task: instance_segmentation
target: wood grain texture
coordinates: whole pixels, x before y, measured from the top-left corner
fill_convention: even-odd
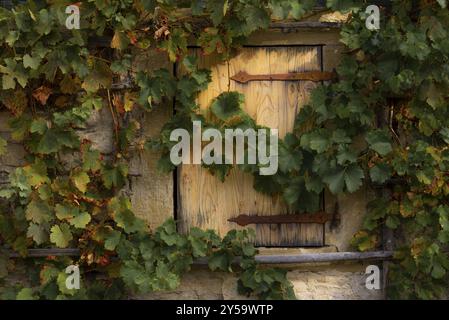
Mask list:
[[[229,89],[241,92],[245,95],[245,110],[258,124],[279,129],[280,138],[293,129],[294,119],[299,110],[306,102],[310,92],[317,84],[310,81],[254,81],[244,84],[229,80],[230,76],[242,71],[252,74],[274,74],[294,72],[320,71],[320,47],[247,47],[242,49],[239,54],[229,61],[229,66],[225,63],[220,63],[213,57],[200,55],[196,48],[191,50],[199,57],[201,67],[212,69],[212,81],[208,88],[198,96],[198,102],[203,110],[208,108],[213,98]],[[185,232],[194,226],[206,229],[215,229],[221,236],[237,226],[227,220],[240,214],[269,215],[290,214],[290,211],[279,197],[271,197],[260,194],[254,190],[252,176],[233,169],[223,184],[199,165],[184,165],[179,169],[178,202],[178,218],[180,222],[180,231]],[[270,224],[255,226],[256,234],[255,244],[262,246],[323,246],[323,224]]]
[[[249,37],[246,42],[247,45],[270,45],[268,46],[285,45],[341,45],[340,38],[340,30],[335,29],[318,32],[315,30],[308,30],[298,29],[285,32],[279,29],[273,29],[269,30],[256,32]]]

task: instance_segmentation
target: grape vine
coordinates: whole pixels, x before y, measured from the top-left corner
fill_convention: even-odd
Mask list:
[[[189,38],[195,38],[204,55],[216,54],[226,61],[254,31],[268,28],[272,17],[298,19],[314,8],[315,0],[210,0],[206,1],[142,0],[105,0],[80,2],[81,28],[69,30],[65,27],[67,0],[30,2],[16,6],[13,10],[0,8],[1,74],[0,104],[11,113],[11,139],[23,145],[27,153],[22,166],[10,173],[8,186],[1,189],[0,234],[1,250],[13,250],[21,255],[22,259],[8,259],[6,254],[0,255],[0,284],[14,274],[25,274],[26,282],[0,289],[3,298],[46,299],[122,298],[129,294],[175,289],[179,284],[182,274],[190,270],[194,259],[206,258],[211,270],[237,271],[239,293],[272,299],[295,298],[285,270],[260,267],[253,259],[257,251],[250,243],[251,231],[232,231],[222,239],[213,232],[194,229],[187,235],[178,234],[172,219],[150,234],[144,222],[133,214],[130,201],[122,190],[128,179],[128,159],[145,147],[162,152],[159,167],[166,172],[175,169],[168,157],[171,144],[169,133],[176,128],[191,129],[192,120],[201,120],[205,126],[220,129],[258,127],[243,110],[244,97],[235,92],[226,92],[217,97],[206,112],[201,112],[194,98],[210,83],[210,71],[199,69],[195,58],[188,53]],[[239,166],[242,170],[254,174],[256,190],[269,194],[280,194],[288,205],[298,211],[317,211],[319,195],[326,189],[335,194],[356,192],[364,183],[382,185],[389,190],[388,196],[371,202],[362,230],[354,236],[353,245],[362,251],[378,247],[381,227],[394,229],[397,249],[389,280],[389,295],[394,298],[437,298],[446,293],[449,265],[446,248],[449,241],[448,166],[449,127],[447,109],[449,74],[449,41],[447,36],[449,13],[446,0],[418,4],[408,1],[396,0],[382,10],[381,29],[369,31],[365,25],[365,2],[345,0],[327,0],[329,9],[349,11],[350,15],[341,32],[341,40],[348,48],[337,70],[338,80],[314,90],[309,104],[298,113],[294,129],[279,145],[279,172],[273,176],[259,176],[257,165]],[[104,109],[110,111],[114,124],[114,147],[112,154],[103,154],[79,134],[91,115]],[[164,126],[160,136],[143,144],[139,142],[139,123],[132,118],[133,110],[162,108],[176,97],[176,113]],[[136,59],[141,53],[154,48],[165,53],[171,62],[180,62],[185,72],[175,76],[167,68],[144,73],[136,65]],[[27,258],[28,247],[80,247],[81,258],[58,257]],[[65,266],[78,263],[83,271],[82,290],[67,290]],[[209,166],[211,172],[223,181],[231,166]],[[94,46],[100,37],[109,39],[107,47]],[[7,153],[7,141],[0,138],[0,152]],[[127,82],[126,90],[117,89],[117,82]],[[235,257],[241,257],[237,265],[233,264]]]

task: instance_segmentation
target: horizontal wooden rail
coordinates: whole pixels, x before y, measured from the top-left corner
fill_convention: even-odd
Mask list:
[[[374,251],[372,252],[346,252],[324,253],[311,253],[283,255],[258,255],[254,258],[258,263],[265,264],[291,264],[314,263],[339,262],[350,261],[385,260],[389,260],[393,258],[393,251]]]
[[[290,22],[274,22],[270,23],[269,28],[272,29],[338,29],[342,27],[344,23],[338,22],[332,22],[310,21],[292,21]]]
[[[324,253],[311,253],[268,255],[256,255],[255,258],[256,262],[260,264],[270,264],[283,265],[295,264],[332,263],[339,262],[362,261],[375,261],[392,260],[394,252],[392,251],[373,251],[371,252],[346,252]],[[206,258],[203,258],[195,260],[194,264],[204,265],[208,263]],[[238,263],[240,259],[236,259],[233,263]]]
[[[370,252],[346,252],[324,253],[308,253],[277,255],[268,255],[264,254],[255,256],[255,261],[261,264],[292,264],[315,263],[341,262],[350,261],[389,260],[393,258],[393,251],[374,251]],[[80,256],[80,250],[76,248],[69,248],[67,249],[28,249],[28,257],[38,258],[36,257],[59,256]],[[207,264],[207,259],[203,258],[194,261],[194,264],[202,265],[203,264]],[[21,257],[20,255],[14,252],[10,252],[8,257],[15,258]],[[235,264],[239,262],[238,258],[235,262]]]
[[[27,257],[38,258],[38,257],[57,256],[79,256],[80,254],[80,250],[76,248],[70,248],[62,249],[56,248],[52,248],[50,249],[30,249],[29,248]],[[8,254],[10,258],[17,258],[21,257],[19,253],[13,252],[9,252]]]
[[[311,29],[340,29],[344,24],[340,22],[332,22],[310,21],[280,21],[278,22],[271,22],[268,29],[277,30],[282,30],[286,31],[290,30]],[[88,48],[110,48],[112,37],[104,36],[100,36],[96,37],[93,37],[88,40]]]

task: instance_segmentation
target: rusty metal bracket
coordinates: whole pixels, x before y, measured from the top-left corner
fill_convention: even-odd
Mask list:
[[[247,215],[240,215],[234,218],[228,219],[228,221],[236,223],[241,226],[245,226],[251,224],[281,224],[304,223],[312,223],[323,224],[329,221],[335,222],[337,219],[339,222],[340,217],[334,213],[316,212],[318,213],[303,213],[299,214],[277,215],[269,216]]]
[[[238,72],[238,73],[231,77],[231,79],[239,83],[245,84],[251,81],[301,81],[299,80],[308,81],[313,81],[315,82],[331,80],[336,78],[336,72],[323,72],[319,71],[301,72],[290,73],[280,74],[272,74],[252,75],[242,71]]]

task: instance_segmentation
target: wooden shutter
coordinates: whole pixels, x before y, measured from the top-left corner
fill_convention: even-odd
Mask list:
[[[199,95],[200,108],[208,108],[213,98],[228,90],[242,92],[245,96],[245,111],[259,124],[279,129],[280,138],[293,129],[295,116],[303,105],[307,102],[310,90],[316,86],[316,82],[306,81],[252,81],[244,84],[228,79],[241,71],[253,75],[279,74],[309,71],[321,71],[321,48],[317,46],[273,46],[268,47],[244,47],[238,55],[229,61],[229,69],[227,63],[218,63],[214,57],[201,55],[197,49],[191,49],[199,58],[201,66],[212,70],[212,82],[206,90]],[[234,168],[223,184],[199,165],[183,165],[178,172],[178,218],[180,222],[180,231],[186,232],[194,226],[204,229],[214,229],[222,235],[234,228],[239,229],[238,225],[227,220],[242,214],[267,216],[291,213],[279,197],[271,197],[260,194],[253,189],[253,177]],[[324,228],[322,224],[266,224],[248,226],[256,229],[255,245],[266,246],[324,246]]]

